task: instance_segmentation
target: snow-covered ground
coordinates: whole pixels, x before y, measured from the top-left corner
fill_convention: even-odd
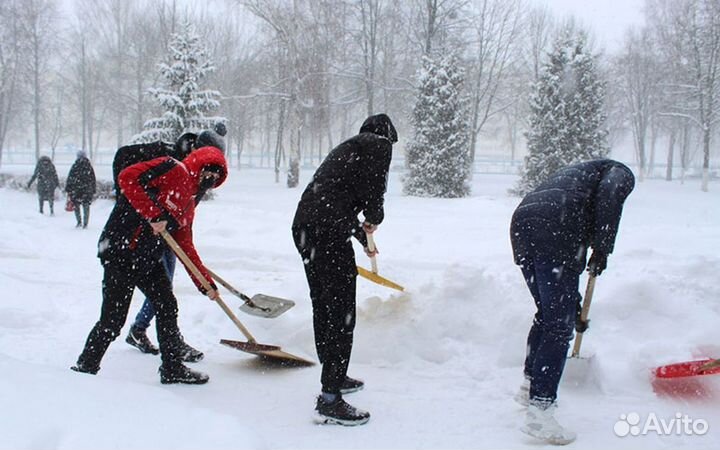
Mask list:
[[[175,288],[180,301],[180,326],[188,342],[205,352],[205,360],[193,366],[211,375],[209,384],[201,386],[161,385],[157,371],[159,357],[141,354],[123,341],[143,298],[137,293],[123,335],[110,348],[96,377],[70,371],[99,312],[102,271],[96,256],[96,241],[113,203],[104,199],[93,203],[89,230],[76,229],[73,214],[63,211],[61,199],[54,217],[37,213],[37,194],[0,189],[0,406],[0,449],[411,449],[535,448],[538,444],[518,431],[524,412],[511,398],[521,381],[526,336],[534,308],[518,268],[513,265],[508,234],[510,216],[519,199],[505,194],[517,179],[513,176],[476,175],[471,198],[448,200],[402,197],[399,173],[392,172],[386,204],[386,221],[376,233],[381,274],[407,287],[405,295],[358,279],[358,322],[350,375],[365,380],[367,389],[348,396],[349,402],[373,413],[368,425],[355,428],[313,425],[312,411],[319,388],[319,368],[282,368],[265,364],[257,357],[218,344],[219,339],[245,339],[219,307],[199,294],[179,266]],[[720,410],[717,403],[687,403],[656,397],[649,382],[650,367],[705,356],[720,357],[720,186],[702,194],[696,180],[685,184],[652,180],[637,185],[627,202],[616,246],[607,271],[598,279],[591,314],[591,328],[585,337],[582,354],[595,354],[594,381],[580,388],[562,385],[558,419],[579,434],[572,448],[720,448]],[[310,305],[301,262],[292,243],[290,225],[301,190],[274,183],[269,169],[234,170],[214,201],[202,203],[196,218],[195,243],[206,264],[247,294],[263,293],[295,299],[297,306],[275,320],[237,314],[261,343],[280,345],[286,351],[315,360]],[[708,422],[709,430],[702,436],[616,436],[614,428],[619,419],[633,412],[669,421],[678,413]],[[223,297],[235,310],[240,301],[225,292]],[[31,173],[32,167],[14,167],[10,173]],[[98,177],[109,179],[109,167],[99,167]],[[358,247],[358,264],[368,267],[368,262]],[[312,171],[304,170],[301,185],[305,185]]]

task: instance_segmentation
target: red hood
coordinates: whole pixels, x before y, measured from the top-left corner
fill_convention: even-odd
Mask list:
[[[204,166],[211,165],[221,166],[222,170],[222,174],[213,187],[215,188],[219,187],[226,180],[228,171],[226,159],[221,151],[214,147],[206,146],[191,152],[182,162],[186,167],[190,175],[195,182],[195,183],[199,183],[199,176]]]

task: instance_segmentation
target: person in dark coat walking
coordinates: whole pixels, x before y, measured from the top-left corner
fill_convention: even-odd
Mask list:
[[[100,318],[88,335],[84,349],[72,369],[79,372],[95,374],[99,371],[101,361],[109,345],[119,334],[125,322],[135,287],[139,288],[152,302],[156,313],[156,326],[162,360],[160,375],[162,383],[202,384],[208,381],[208,375],[191,370],[182,364],[181,344],[177,322],[177,301],[172,289],[172,284],[161,261],[167,243],[157,234],[167,229],[213,288],[207,292],[199,280],[186,268],[199,290],[213,300],[218,297],[216,287],[194,247],[192,228],[197,197],[202,196],[207,189],[220,186],[227,177],[227,165],[223,153],[215,147],[204,147],[195,151],[182,162],[170,157],[162,157],[129,166],[120,173],[118,180],[122,194],[111,213],[100,237],[98,245],[98,255],[104,268],[103,300]]]
[[[41,156],[38,160],[33,174],[27,185],[28,190],[37,178],[37,188],[39,203],[39,212],[43,214],[44,201],[48,201],[51,215],[54,215],[54,193],[56,188],[60,186],[56,169],[51,159],[47,156]]]
[[[90,211],[90,206],[96,192],[96,178],[94,170],[90,161],[83,150],[77,153],[77,159],[71,167],[67,178],[65,190],[70,200],[74,206],[74,211],[77,223],[75,227],[80,227],[87,228]]]
[[[588,325],[579,321],[581,295],[578,291],[579,277],[585,268],[588,249],[592,247],[592,254],[587,264],[591,276],[599,276],[606,268],[608,256],[612,253],[625,200],[634,188],[634,177],[631,170],[622,163],[607,158],[572,165],[558,171],[534,190],[526,195],[513,214],[510,230],[510,235],[515,261],[520,267],[537,309],[528,337],[524,374],[526,380],[515,399],[528,406],[524,432],[553,443],[568,443],[575,439],[575,434],[563,428],[553,418],[553,410],[574,326],[583,331]]]
[[[116,188],[116,198],[120,198],[122,194],[119,189],[117,179],[120,171],[129,165],[162,156],[170,156],[182,161],[195,149],[207,146],[211,146],[219,149],[224,152],[225,146],[222,136],[212,130],[206,130],[198,134],[187,132],[180,136],[174,145],[162,141],[124,146],[117,151],[113,161],[113,176]],[[152,343],[147,335],[147,331],[155,314],[153,303],[146,297],[124,341],[135,347],[143,353],[155,355],[159,354],[159,349]],[[184,337],[180,334],[182,348],[181,357],[184,362],[196,362],[203,359],[203,353],[186,343]],[[168,276],[172,282],[176,264],[176,258],[174,252],[167,247],[163,255],[162,262]],[[214,128],[218,130],[218,125]],[[224,126],[221,131],[225,130]]]
[[[313,310],[313,322],[316,348],[322,367],[321,381],[322,391],[316,402],[316,411],[321,422],[348,425],[362,424],[369,420],[369,413],[352,407],[343,400],[342,394],[362,389],[364,383],[346,376],[352,349],[356,310],[356,282],[357,270],[350,236],[354,236],[362,245],[368,255],[375,255],[368,250],[366,233],[373,233],[384,217],[384,197],[392,152],[392,144],[397,142],[397,133],[389,117],[382,113],[367,118],[360,129],[360,133],[335,147],[327,156],[304,191],[297,207],[292,227],[294,242],[303,262],[309,287]],[[362,225],[358,220],[358,213],[363,213],[364,219]]]

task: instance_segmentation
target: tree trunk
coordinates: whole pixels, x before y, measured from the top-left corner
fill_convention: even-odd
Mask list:
[[[703,158],[702,181],[701,190],[704,192],[708,192],[709,176],[709,164],[710,150],[711,132],[711,128],[709,125],[705,125],[703,129]]]
[[[687,167],[689,160],[690,134],[690,127],[688,124],[684,124],[682,131],[682,136],[681,159],[681,184],[684,184]]]
[[[656,120],[652,120],[651,127],[650,148],[649,163],[648,161],[647,171],[648,177],[652,177],[654,169],[656,151],[657,137],[659,133],[659,128],[656,122]]]
[[[673,171],[673,163],[674,149],[676,140],[677,130],[673,127],[670,131],[668,142],[667,162],[666,173],[666,178],[665,176],[666,181],[672,181]]]
[[[645,178],[646,168],[646,152],[645,145],[646,137],[643,128],[639,125],[637,121],[633,121],[632,131],[634,139],[634,143],[636,150],[636,155],[638,159],[638,163],[639,167],[638,172],[638,181],[643,182]]]
[[[39,45],[37,41],[38,37],[35,35],[33,58],[34,62],[33,71],[33,106],[34,126],[35,148],[35,152],[36,160],[39,159],[40,153],[40,106],[39,65]]]
[[[276,142],[274,163],[275,181],[277,183],[279,183],[280,164],[281,162],[283,151],[283,146],[285,114],[285,100],[280,100],[279,116]]]

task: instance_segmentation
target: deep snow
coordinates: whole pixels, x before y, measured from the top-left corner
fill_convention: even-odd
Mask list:
[[[386,203],[386,221],[377,232],[380,274],[407,287],[405,295],[358,279],[358,322],[350,375],[366,380],[366,390],[347,396],[349,402],[373,413],[368,425],[354,428],[313,425],[312,411],[319,388],[319,366],[287,369],[261,363],[261,359],[218,344],[220,338],[243,340],[243,336],[218,306],[199,294],[179,264],[175,284],[180,303],[180,326],[189,343],[206,352],[205,360],[193,366],[211,375],[205,386],[161,386],[157,372],[159,357],[141,354],[123,341],[143,298],[137,293],[123,334],[111,346],[96,377],[69,371],[100,311],[102,270],[95,255],[98,235],[113,205],[108,199],[93,203],[89,230],[75,229],[73,214],[62,210],[63,199],[57,202],[55,217],[38,214],[36,193],[0,189],[0,345],[0,449],[246,449],[533,448],[538,444],[518,431],[524,412],[511,398],[521,381],[526,336],[534,310],[519,269],[513,264],[508,235],[509,220],[519,199],[505,194],[517,177],[476,174],[471,198],[447,200],[402,197],[400,174],[392,171]],[[649,367],[706,356],[720,357],[720,301],[717,280],[720,269],[720,189],[702,194],[696,181],[684,183],[651,180],[639,183],[627,201],[615,251],[604,274],[598,280],[582,353],[595,355],[598,382],[579,388],[562,385],[557,418],[580,436],[570,448],[718,448],[720,444],[720,409],[717,404],[677,402],[655,396],[649,382]],[[259,292],[294,299],[298,305],[277,319],[261,319],[238,312],[239,301],[223,290],[223,297],[260,342],[279,345],[286,351],[315,360],[309,299],[301,263],[292,243],[290,225],[301,189],[288,189],[267,169],[234,170],[214,200],[200,205],[195,226],[195,245],[206,264],[242,291],[252,295]],[[616,436],[612,430],[621,415],[633,412],[671,420],[676,412],[709,422],[709,432],[703,436]],[[2,171],[29,175],[32,166],[11,166]],[[109,166],[96,167],[99,178],[110,179]],[[357,263],[369,268],[368,260],[357,246]],[[313,172],[303,170],[301,188]]]

